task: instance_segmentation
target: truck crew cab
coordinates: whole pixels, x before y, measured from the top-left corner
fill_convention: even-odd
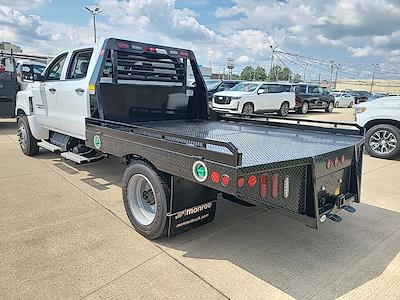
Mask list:
[[[127,214],[135,229],[150,240],[167,234],[171,236],[213,220],[218,200],[222,197],[241,204],[256,205],[285,215],[315,229],[327,219],[338,222],[342,219],[337,213],[343,209],[351,213],[355,211],[351,204],[359,201],[363,142],[363,129],[352,124],[323,122],[323,127],[314,121],[309,121],[252,115],[210,115],[206,87],[193,52],[188,50],[110,38],[100,44],[66,51],[55,57],[46,69],[42,78],[32,84],[30,89],[18,93],[16,112],[18,116],[18,135],[22,151],[29,156],[39,154],[39,147],[61,153],[62,157],[80,163],[92,162],[111,155],[119,157],[127,164],[122,181],[122,195]],[[196,84],[191,86],[187,82],[188,68],[192,68]]]

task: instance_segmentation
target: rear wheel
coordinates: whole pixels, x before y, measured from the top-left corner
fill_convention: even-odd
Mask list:
[[[348,108],[352,108],[354,104],[353,105],[353,101],[351,101],[348,106]]]
[[[30,128],[29,123],[27,117],[24,115],[18,118],[17,127],[18,125],[18,132],[17,130],[18,139],[20,146],[21,149],[24,154],[28,156],[33,156],[38,154],[39,152],[39,148],[37,144],[38,140],[35,139],[32,134]]]
[[[329,102],[328,106],[325,108],[325,111],[331,113],[333,111],[334,107],[334,103],[333,102]]]
[[[132,224],[136,231],[149,239],[155,239],[164,236],[167,231],[167,223],[168,201],[170,193],[169,187],[164,179],[162,174],[143,161],[135,160],[127,167],[124,173],[122,183],[122,190],[125,209]]]
[[[372,156],[380,158],[392,159],[400,155],[400,129],[392,125],[386,124],[382,124],[374,126],[367,131],[366,136],[366,142],[365,146],[368,153]]]
[[[278,112],[278,115],[283,116],[287,116],[289,112],[289,103],[287,102],[283,102]]]
[[[303,103],[299,111],[299,112],[303,114],[307,114],[307,113],[309,110],[309,106],[308,102],[303,102]]]
[[[334,108],[338,108],[339,107],[339,103],[340,102],[336,101],[334,106],[336,107]]]
[[[247,103],[245,104],[244,105],[242,111],[243,114],[254,114],[254,107],[252,103]]]

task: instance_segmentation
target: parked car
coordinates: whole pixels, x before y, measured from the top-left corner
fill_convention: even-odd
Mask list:
[[[306,114],[309,110],[314,109],[323,109],[327,112],[332,112],[334,108],[335,99],[333,95],[329,94],[327,90],[318,85],[310,84],[294,84],[294,90],[296,94],[296,103],[295,108],[298,113]]]
[[[208,98],[211,103],[213,96],[216,92],[229,90],[242,81],[238,80],[224,80],[222,81],[218,80],[216,81],[208,80],[207,79],[206,84],[208,91]]]
[[[291,86],[288,84],[269,82],[241,82],[229,90],[215,93],[212,102],[212,107],[215,111],[236,113],[253,114],[256,112],[276,112],[282,116],[288,116],[289,110],[295,108],[295,96],[294,92],[291,92]]]
[[[400,97],[392,96],[390,97],[382,97],[373,101],[360,104],[356,107],[356,121],[358,125],[365,127],[366,131],[365,140],[365,148],[370,155],[376,157],[390,159],[400,156]]]
[[[379,98],[386,96],[388,94],[381,92],[376,92],[378,93],[374,93],[369,97],[368,97],[367,101],[372,101]]]
[[[348,93],[335,92],[331,94],[335,97],[335,107],[346,107],[350,108],[354,106],[355,100],[353,96],[352,96]]]
[[[365,91],[349,91],[350,95],[352,95],[355,99],[355,103],[357,104],[362,102],[366,102],[371,95],[369,92]]]

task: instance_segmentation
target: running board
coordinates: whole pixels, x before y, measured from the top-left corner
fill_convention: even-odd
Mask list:
[[[66,159],[67,159],[79,164],[92,162],[101,160],[102,159],[106,157],[107,156],[103,154],[99,156],[96,156],[88,158],[84,156],[71,152],[64,152],[60,155]]]
[[[61,151],[61,147],[58,146],[50,143],[46,141],[43,140],[39,142],[38,141],[37,145],[42,148],[52,152],[59,151]]]

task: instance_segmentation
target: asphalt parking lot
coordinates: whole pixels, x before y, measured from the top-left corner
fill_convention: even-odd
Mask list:
[[[0,295],[1,299],[116,298],[138,299],[151,298],[198,299],[230,298],[243,299],[287,299],[291,298],[314,299],[354,298],[359,299],[400,299],[400,161],[381,160],[364,155],[362,203],[354,206],[358,211],[354,214],[346,213],[341,223],[326,222],[320,231],[313,230],[288,219],[254,207],[247,208],[225,201],[219,202],[216,220],[212,223],[171,239],[148,241],[133,230],[125,214],[121,198],[121,179],[124,166],[115,159],[80,166],[60,159],[58,155],[44,151],[34,158],[24,157],[17,142],[15,120],[4,119],[0,121],[0,236]],[[323,120],[353,121],[353,109],[336,109],[334,113],[312,112],[305,117]]]

